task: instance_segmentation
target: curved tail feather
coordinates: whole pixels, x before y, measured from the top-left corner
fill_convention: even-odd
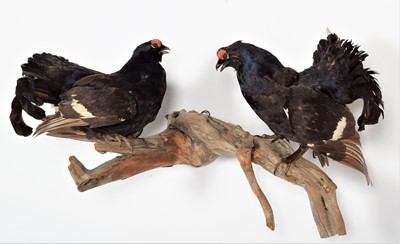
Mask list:
[[[361,150],[361,146],[360,139],[357,132],[353,137],[336,141],[331,140],[319,143],[314,144],[311,148],[313,151],[313,155],[319,157],[322,167],[327,163],[327,157],[328,157],[347,166],[357,170],[364,174],[366,176],[367,184],[372,184],[371,180],[369,176],[367,166]]]
[[[15,132],[19,135],[24,136],[28,136],[33,133],[32,132],[32,128],[27,125],[26,124],[23,119],[22,114],[22,106],[20,102],[17,97],[14,97],[14,98],[11,105],[12,109],[9,117]]]
[[[12,102],[12,110],[10,116],[10,120],[16,134],[23,136],[29,136],[32,132],[32,128],[25,123],[22,116],[22,111],[24,111],[30,116],[36,119],[40,120],[44,119],[46,115],[44,110],[39,107],[45,103],[56,105],[60,102],[60,95],[64,90],[69,88],[79,79],[99,72],[78,65],[70,62],[65,58],[47,53],[35,54],[26,61],[28,62],[21,65],[23,77],[18,78],[15,93],[15,97]]]
[[[382,99],[382,95],[379,84],[378,85],[376,78],[372,76],[378,73],[369,69],[363,69],[363,77],[359,79],[368,80],[363,86],[356,86],[352,89],[353,99],[355,100],[362,97],[364,104],[363,109],[361,114],[357,120],[357,123],[359,127],[358,130],[361,131],[365,129],[365,125],[369,125],[378,123],[380,115],[384,119],[384,110],[383,112],[384,104]]]
[[[384,117],[382,95],[380,87],[374,75],[378,73],[368,68],[364,68],[362,62],[369,56],[366,52],[359,49],[360,46],[352,44],[352,41],[341,39],[334,33],[328,35],[326,39],[320,40],[317,49],[313,55],[313,66],[317,67],[321,72],[321,69],[328,73],[328,71],[334,72],[334,76],[321,79],[320,84],[315,84],[325,93],[330,96],[338,102],[342,104],[348,104],[353,102],[358,99],[362,99],[364,104],[362,112],[357,121],[359,131],[365,130],[365,125],[377,124],[380,116]]]

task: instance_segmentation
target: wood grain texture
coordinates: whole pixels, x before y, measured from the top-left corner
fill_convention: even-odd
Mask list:
[[[346,234],[346,228],[336,198],[336,186],[329,177],[314,164],[303,158],[295,162],[285,175],[286,165],[280,163],[282,159],[294,151],[285,141],[264,137],[254,136],[243,130],[240,126],[225,122],[211,116],[206,112],[199,113],[195,111],[188,112],[182,110],[167,115],[168,124],[166,129],[159,134],[144,138],[130,139],[124,142],[112,141],[96,141],[95,149],[100,152],[114,152],[122,155],[108,161],[93,169],[89,170],[74,156],[70,157],[69,169],[79,191],[85,191],[117,180],[121,180],[149,170],[161,167],[168,167],[180,164],[186,164],[196,167],[204,166],[212,162],[220,155],[231,156],[237,158],[245,174],[251,188],[259,201],[266,219],[266,224],[271,230],[275,228],[273,212],[271,206],[262,190],[258,184],[252,167],[253,163],[259,165],[272,174],[277,166],[276,176],[303,188],[307,193],[315,222],[322,238]]]

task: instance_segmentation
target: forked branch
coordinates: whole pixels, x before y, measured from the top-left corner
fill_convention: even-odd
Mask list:
[[[118,180],[124,179],[155,168],[171,166],[179,164],[186,164],[197,167],[207,165],[213,161],[220,155],[237,157],[251,187],[262,207],[268,227],[273,230],[275,227],[272,209],[265,195],[258,184],[252,166],[252,162],[259,165],[266,170],[273,173],[277,164],[285,157],[293,152],[292,148],[285,142],[280,140],[274,142],[270,139],[251,135],[240,127],[212,117],[206,112],[198,113],[194,111],[187,112],[183,110],[167,115],[168,123],[167,129],[154,136],[129,140],[129,146],[127,143],[104,141],[97,141],[95,145],[96,150],[100,152],[113,152],[123,154],[91,170],[86,169],[82,163],[74,156],[70,157],[70,164],[69,169],[79,191],[85,191],[98,186]],[[336,200],[336,186],[325,173],[312,163],[302,158],[292,165],[285,176],[285,165],[278,166],[276,176],[304,188],[308,195],[315,222],[322,238],[346,234],[345,225]]]

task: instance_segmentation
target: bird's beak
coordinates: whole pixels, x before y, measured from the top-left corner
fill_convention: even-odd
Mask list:
[[[168,46],[163,46],[163,47],[160,51],[161,54],[168,54],[170,52],[170,48],[166,47]]]
[[[217,69],[217,72],[220,67],[220,72],[222,72],[227,66],[229,62],[230,61],[226,60],[219,59],[216,65],[216,71]]]

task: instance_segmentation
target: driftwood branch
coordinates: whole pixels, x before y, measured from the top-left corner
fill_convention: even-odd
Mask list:
[[[272,208],[257,182],[252,166],[252,162],[259,165],[266,170],[273,173],[277,164],[279,164],[281,159],[294,151],[285,141],[279,140],[273,142],[271,138],[265,138],[253,136],[238,126],[211,117],[207,112],[199,113],[194,111],[188,112],[182,110],[168,115],[168,128],[159,134],[149,137],[129,140],[129,144],[124,142],[97,141],[95,145],[96,150],[100,152],[115,152],[121,155],[100,165],[93,169],[89,170],[75,157],[71,155],[69,169],[79,191],[85,191],[98,186],[118,180],[124,179],[155,168],[172,166],[179,164],[186,164],[198,167],[206,165],[213,161],[220,155],[233,156],[237,157],[251,187],[260,203],[266,219],[266,224],[271,230],[275,228]],[[302,158],[293,164],[285,176],[286,165],[280,164],[277,169],[276,176],[304,188],[308,195],[315,222],[322,238],[346,234],[345,225],[336,200],[336,186],[327,175],[312,163]]]

